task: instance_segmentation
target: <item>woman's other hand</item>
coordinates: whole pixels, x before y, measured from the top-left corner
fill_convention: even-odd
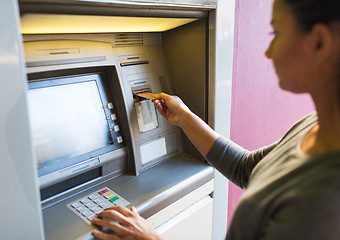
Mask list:
[[[132,207],[130,211],[127,207],[120,206],[112,207],[105,210],[98,214],[98,216],[92,220],[92,223],[98,226],[104,227],[110,229],[116,233],[114,234],[105,233],[97,229],[93,231],[93,235],[99,239],[106,240],[161,240],[161,238],[147,221],[139,215],[135,207]]]

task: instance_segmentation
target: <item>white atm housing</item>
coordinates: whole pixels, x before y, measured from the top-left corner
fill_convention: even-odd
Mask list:
[[[214,113],[215,63],[215,35],[217,0],[160,1],[114,0],[110,1],[22,0],[18,2],[6,0],[5,7],[16,21],[20,12],[20,30],[18,22],[12,26],[22,32],[18,35],[10,35],[18,46],[21,65],[15,65],[23,73],[17,80],[23,86],[24,102],[18,107],[23,109],[28,131],[23,139],[28,163],[27,173],[20,178],[27,178],[25,189],[33,189],[29,204],[33,206],[33,227],[23,233],[33,239],[94,239],[90,232],[95,228],[90,223],[91,212],[98,196],[108,199],[96,207],[105,207],[104,203],[113,204],[119,203],[128,207],[135,206],[141,215],[147,219],[164,239],[213,239],[212,219],[213,211],[214,172],[178,127],[168,123],[159,115],[151,101],[137,97],[134,93],[149,91],[155,93],[164,92],[177,95],[197,114],[214,127],[215,117]],[[18,155],[13,158],[13,163],[19,164],[23,157]],[[17,239],[12,233],[6,234],[4,238]],[[8,90],[17,86],[13,83],[7,83]],[[12,54],[18,54],[15,49],[10,49]],[[11,118],[5,110],[2,115]],[[84,205],[79,209],[78,202]],[[107,190],[112,196],[105,195]]]

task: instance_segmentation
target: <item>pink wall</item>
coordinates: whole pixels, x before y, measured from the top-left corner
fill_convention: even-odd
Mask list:
[[[281,137],[292,124],[307,113],[311,112],[314,108],[308,95],[295,95],[281,90],[278,86],[278,81],[274,69],[270,60],[266,58],[264,54],[268,45],[273,37],[268,34],[272,31],[270,24],[272,8],[272,1],[236,0],[235,21],[234,58],[233,74],[232,97],[231,130],[231,139],[242,146],[247,149],[252,150],[271,143]],[[229,191],[228,216],[228,224],[231,219],[242,191],[230,182]]]

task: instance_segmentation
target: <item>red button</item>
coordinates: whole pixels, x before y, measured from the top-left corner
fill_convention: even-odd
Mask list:
[[[102,195],[108,192],[110,190],[106,189],[105,189],[101,191],[100,190],[99,194]]]

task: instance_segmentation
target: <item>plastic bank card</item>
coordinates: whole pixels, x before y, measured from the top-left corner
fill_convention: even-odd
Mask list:
[[[155,96],[155,94],[148,92],[142,92],[138,93],[134,93],[134,95],[144,98],[149,99],[153,99],[157,98]]]

